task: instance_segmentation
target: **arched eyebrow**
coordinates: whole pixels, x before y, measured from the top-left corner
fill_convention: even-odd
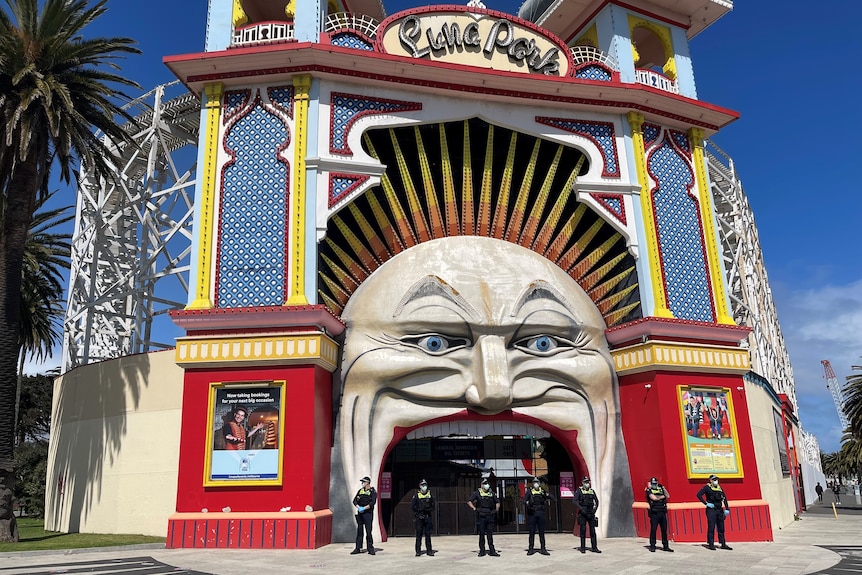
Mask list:
[[[434,275],[429,275],[422,278],[409,288],[398,304],[393,314],[393,318],[398,317],[407,305],[426,297],[433,297],[437,296],[445,298],[461,309],[474,319],[478,318],[478,314],[475,308],[454,289],[442,279]]]
[[[516,316],[527,302],[539,298],[548,299],[557,303],[566,309],[573,318],[579,321],[578,316],[574,308],[571,304],[554,286],[543,280],[535,280],[528,285],[516,301],[512,309],[512,316]]]

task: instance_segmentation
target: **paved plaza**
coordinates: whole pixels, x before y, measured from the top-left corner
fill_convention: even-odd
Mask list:
[[[499,535],[494,539],[501,557],[477,557],[477,538],[473,536],[441,537],[433,539],[438,552],[434,557],[414,557],[413,538],[393,538],[376,546],[377,555],[349,555],[352,544],[335,544],[316,550],[169,550],[147,546],[97,551],[0,553],[0,575],[29,575],[59,573],[143,574],[152,575],[168,574],[261,575],[273,573],[362,575],[477,574],[482,572],[545,575],[555,573],[637,574],[687,575],[704,571],[750,575],[794,575],[820,572],[847,575],[862,574],[862,507],[840,510],[837,520],[827,502],[775,533],[775,541],[768,543],[741,543],[728,540],[734,551],[710,551],[699,544],[685,543],[674,544],[675,553],[648,552],[646,539],[619,539],[599,540],[603,554],[580,554],[576,549],[576,538],[567,534],[549,534],[547,541],[551,556],[525,555],[527,535]]]

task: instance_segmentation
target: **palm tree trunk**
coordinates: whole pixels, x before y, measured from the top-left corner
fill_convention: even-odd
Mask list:
[[[6,209],[0,231],[0,542],[18,542],[18,529],[12,506],[15,477],[14,452],[15,430],[15,397],[17,386],[17,366],[19,347],[19,322],[23,256],[30,222],[35,204],[35,197],[40,183],[35,162],[26,161],[17,163],[11,178],[7,181],[6,196]]]
[[[24,349],[20,349],[17,374],[16,389],[15,402],[14,427],[15,445],[21,445],[24,441],[24,437],[18,437],[19,429],[19,423],[20,401],[22,388],[23,370],[25,362],[26,353]]]

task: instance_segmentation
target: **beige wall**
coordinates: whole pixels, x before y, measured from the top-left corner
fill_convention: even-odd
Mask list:
[[[175,510],[182,396],[183,370],[174,364],[174,351],[168,351],[132,356],[81,367],[65,374],[55,381],[46,493],[46,528],[63,532],[126,533],[165,536],[168,518]]]
[[[796,510],[791,479],[782,476],[778,450],[778,443],[772,410],[780,410],[780,406],[764,388],[757,384],[746,382],[745,386],[753,441],[756,455],[763,499],[769,504],[773,529],[784,527],[793,521]]]

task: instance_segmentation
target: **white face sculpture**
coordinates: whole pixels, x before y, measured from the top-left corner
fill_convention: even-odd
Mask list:
[[[579,475],[590,475],[601,499],[599,527],[603,532],[607,522],[615,459],[619,435],[617,385],[604,333],[605,323],[597,308],[575,281],[551,262],[530,250],[501,240],[464,236],[433,240],[411,248],[385,263],[357,289],[342,313],[347,326],[342,372],[344,385],[340,414],[340,440],[346,492],[359,483],[359,478],[368,474],[379,478],[384,458],[408,430],[438,418],[470,420],[494,417],[510,421],[515,417],[547,429],[567,449]]]

